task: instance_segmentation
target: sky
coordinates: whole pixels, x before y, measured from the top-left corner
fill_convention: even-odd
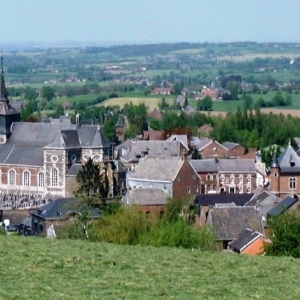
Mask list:
[[[52,43],[66,41],[72,41],[84,43],[94,42],[99,43],[117,44],[179,42],[225,42],[244,41],[267,42],[300,42],[300,35],[298,31],[300,27],[300,0],[294,0],[164,0],[35,0],[0,0],[0,42],[41,42]]]

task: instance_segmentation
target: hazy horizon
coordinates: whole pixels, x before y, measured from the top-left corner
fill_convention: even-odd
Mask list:
[[[131,0],[127,1],[117,0],[88,0],[84,2],[77,0],[54,0],[46,2],[33,0],[2,0],[1,5],[0,42],[11,44],[25,43],[44,44],[58,44],[65,43],[113,45],[122,44],[176,43],[180,42],[201,43],[207,42],[212,43],[237,42],[281,42],[296,43],[300,42],[300,38],[296,30],[300,24],[298,13],[300,6],[300,1],[292,0],[285,1],[273,0],[254,0],[250,1],[242,0],[229,0],[222,2],[218,0],[184,0],[175,0],[171,2],[162,0]]]

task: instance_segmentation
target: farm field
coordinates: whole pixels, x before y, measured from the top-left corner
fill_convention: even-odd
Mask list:
[[[134,105],[138,105],[142,103],[144,103],[149,109],[150,112],[152,109],[160,107],[158,106],[161,101],[162,97],[152,97],[154,98],[148,97],[120,97],[118,98],[111,98],[104,101],[96,105],[97,106],[103,106],[101,105],[108,106],[112,106],[117,105],[121,107],[121,108],[127,103],[133,102],[131,103]],[[166,98],[166,102],[171,105],[173,102],[173,100],[169,98]]]
[[[238,62],[254,60],[256,58],[271,58],[275,59],[280,58],[285,58],[294,59],[300,56],[300,53],[247,53],[237,56],[232,56],[226,55],[222,56],[218,56],[217,59],[220,61],[226,60]]]
[[[160,248],[136,246],[121,246],[110,244],[71,240],[55,240],[49,239],[12,236],[0,236],[0,242],[2,247],[0,259],[2,270],[0,285],[0,299],[12,300],[37,299],[141,299],[284,299],[300,299],[300,288],[298,284],[300,271],[300,260],[287,257],[252,257],[225,252],[221,253],[202,252],[195,250],[188,250],[172,248]]]

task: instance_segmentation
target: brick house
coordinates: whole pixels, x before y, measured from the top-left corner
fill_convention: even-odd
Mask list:
[[[217,158],[213,159],[209,159],[191,160],[191,163],[201,179],[201,194],[214,193],[227,193],[231,194],[240,193],[238,194],[251,193],[256,187],[256,175],[257,173],[254,160],[250,159],[220,159]]]
[[[87,207],[81,206],[77,203],[74,198],[60,198],[41,207],[37,210],[31,212],[31,226],[32,234],[37,235],[47,235],[47,229],[52,226],[61,226],[69,222],[74,222],[77,218]],[[100,215],[100,210],[94,209],[89,212],[92,219],[97,219]]]
[[[194,200],[194,205],[199,208],[199,214],[197,217],[197,225],[203,225],[207,222],[208,214],[209,210],[214,208],[215,207],[227,205],[238,206],[244,206],[253,199],[254,195],[253,193],[249,194],[197,194]]]
[[[263,254],[265,252],[265,248],[266,244],[270,244],[271,242],[270,240],[265,237],[262,233],[246,228],[240,235],[238,238],[229,243],[229,248],[234,252],[242,254],[259,255]]]
[[[289,144],[283,153],[279,156],[278,160],[276,157],[276,153],[274,151],[273,160],[271,165],[270,180],[270,191],[275,195],[281,198],[284,198],[289,195],[293,197],[300,197],[300,158],[290,144]]]
[[[260,212],[255,207],[237,206],[214,207],[213,209],[209,210],[207,223],[215,230],[220,250],[225,249],[229,249],[229,243],[238,238],[246,228],[249,228],[260,233],[264,234],[264,230],[261,218]]]
[[[216,141],[208,138],[195,138],[190,142],[192,148],[196,148],[203,158],[207,158],[216,157],[224,158],[228,156],[227,155],[228,149]]]
[[[222,144],[227,150],[227,155],[225,155],[229,158],[238,158],[242,157],[245,153],[245,147],[244,147],[239,144],[230,142],[226,142]]]
[[[126,205],[137,205],[141,211],[148,214],[149,213],[154,214],[158,216],[164,212],[164,208],[167,203],[169,195],[161,189],[151,188],[139,189],[135,188],[137,189],[132,189],[128,190],[125,196],[123,197],[122,202]]]
[[[150,94],[155,95],[171,95],[172,93],[172,88],[168,87],[166,88],[156,88],[150,92]]]
[[[140,159],[139,163],[135,167],[134,171],[129,173],[127,176],[127,190],[138,189],[146,189],[153,188],[162,190],[171,198],[180,198],[188,196],[192,196],[199,193],[200,183],[200,179],[197,173],[191,164],[189,160],[181,157],[145,157]]]

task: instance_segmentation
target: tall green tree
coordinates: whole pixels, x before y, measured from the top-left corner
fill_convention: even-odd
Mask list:
[[[54,89],[50,86],[43,86],[41,90],[42,97],[46,100],[49,101],[53,99],[55,95]]]

